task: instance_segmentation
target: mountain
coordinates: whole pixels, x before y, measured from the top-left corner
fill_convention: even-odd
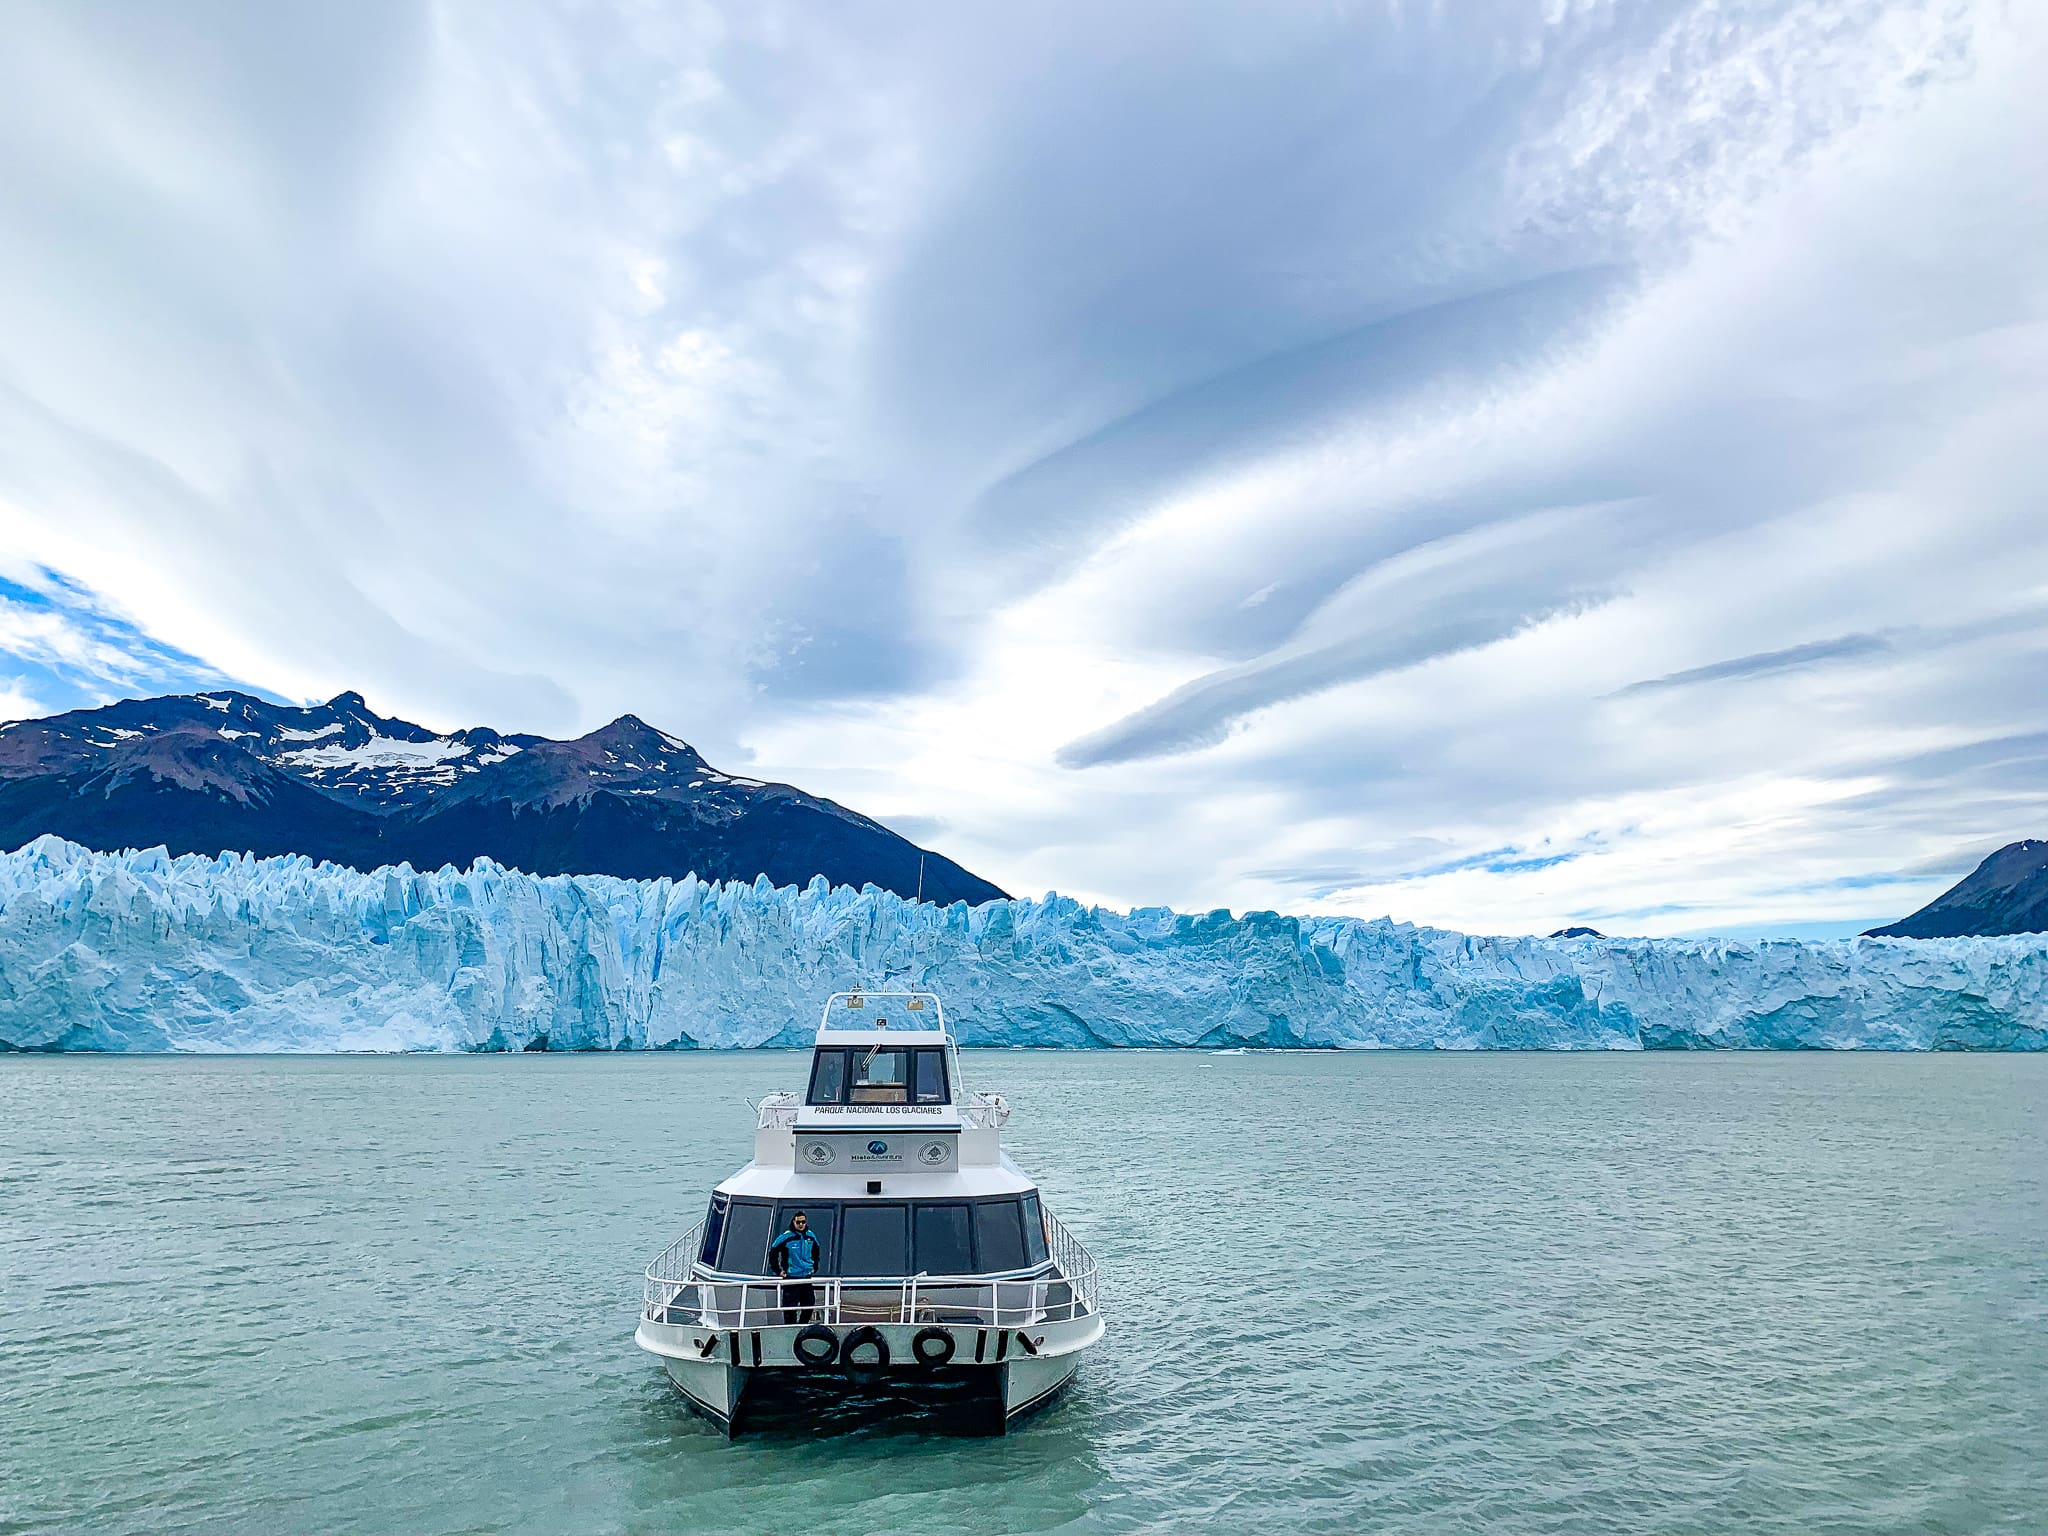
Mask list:
[[[1929,904],[1896,923],[1869,931],[1871,936],[1930,938],[2048,932],[2048,841],[2029,839],[2008,845],[1986,858],[1969,876]]]
[[[13,848],[49,832],[101,851],[164,845],[173,853],[296,853],[363,870],[405,861],[419,868],[471,864],[479,855],[536,874],[590,873],[642,878],[695,873],[708,880],[769,878],[778,885],[805,883],[816,874],[855,888],[868,883],[905,895],[937,902],[999,900],[1002,890],[865,817],[792,787],[720,773],[687,744],[628,715],[574,741],[475,729],[440,735],[413,723],[378,715],[353,691],[311,708],[277,705],[243,692],[140,699],[0,727],[0,847]]]

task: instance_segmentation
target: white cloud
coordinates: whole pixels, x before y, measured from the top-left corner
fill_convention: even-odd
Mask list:
[[[48,712],[48,707],[28,691],[23,678],[15,677],[0,681],[0,723],[40,717]]]
[[[1,577],[48,566],[221,673],[302,698],[353,688],[430,725],[573,731],[629,709],[760,770],[942,834],[944,851],[1005,884],[1118,900],[1379,910],[1475,927],[1548,927],[1595,913],[1645,929],[1894,916],[1964,849],[2038,831],[2048,793],[2011,766],[2039,715],[2048,556],[2036,503],[2047,362],[2041,17],[1994,4],[1656,4],[1171,13],[1136,7],[886,16],[761,7],[354,9],[345,24],[283,9],[203,30],[169,17],[114,35],[58,5],[27,7],[0,71],[0,521]],[[0,609],[0,650],[115,676],[119,638]]]

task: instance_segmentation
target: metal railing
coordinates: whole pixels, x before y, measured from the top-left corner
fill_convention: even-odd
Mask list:
[[[759,1105],[757,1112],[757,1130],[794,1129],[801,1098],[796,1093],[782,1092],[766,1096]]]
[[[1003,1096],[981,1092],[975,1092],[957,1106],[962,1125],[977,1129],[997,1129],[1006,1123],[1011,1113],[1010,1107]]]
[[[930,1013],[930,1019],[897,1026],[903,1033],[944,1033],[946,1029],[943,1004],[936,993],[928,991],[858,990],[850,992],[835,992],[828,997],[821,1015],[820,1028],[862,1028],[865,1018],[848,1018],[846,1010],[872,1010],[868,1005],[875,1003],[892,1004],[900,1000],[906,1004],[906,1011],[913,1014]],[[835,1020],[835,1004],[840,1005],[839,1017]]]
[[[718,1329],[762,1328],[820,1322],[833,1326],[888,1323],[1015,1327],[1070,1321],[1094,1313],[1097,1301],[1097,1268],[1085,1248],[1048,1212],[1049,1261],[1035,1273],[1014,1277],[953,1276],[863,1277],[819,1276],[804,1280],[727,1276],[703,1269],[695,1259],[702,1224],[664,1250],[646,1272],[642,1316],[645,1321]]]
[[[1095,1262],[1079,1241],[1049,1210],[1043,1212],[1052,1262],[1057,1270],[1073,1287],[1083,1313],[1093,1313],[1098,1307],[1098,1275]]]

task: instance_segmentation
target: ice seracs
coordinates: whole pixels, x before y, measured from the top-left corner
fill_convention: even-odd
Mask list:
[[[657,1357],[687,1399],[729,1433],[738,1425],[749,1393],[777,1377],[855,1386],[882,1379],[919,1386],[949,1380],[979,1390],[1002,1427],[1053,1401],[1103,1332],[1094,1261],[1052,1215],[1036,1185],[1000,1150],[1008,1108],[999,1097],[966,1090],[939,999],[933,993],[853,992],[830,997],[817,1033],[805,1092],[774,1094],[760,1104],[753,1160],[714,1189],[705,1220],[663,1252],[647,1270],[636,1343]]]
[[[125,1050],[402,1050],[643,1049],[807,1045],[814,1000],[833,988],[894,975],[974,1003],[960,1027],[968,1045],[1601,1049],[1682,1048],[2048,1049],[2048,937],[1744,943],[1708,940],[1485,938],[1379,920],[1107,910],[1064,899],[922,906],[875,887],[529,875],[483,859],[468,869],[354,871],[301,858],[97,853],[45,836],[0,859],[0,1047]]]

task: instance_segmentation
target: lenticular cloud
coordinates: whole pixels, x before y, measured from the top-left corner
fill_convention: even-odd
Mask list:
[[[1060,898],[935,907],[874,889],[563,876],[536,878],[491,864],[419,874],[405,865],[366,874],[300,859],[95,853],[49,836],[0,858],[0,1045],[23,1050],[402,1051],[792,1046],[807,1043],[823,997],[841,987],[915,984],[940,990],[963,1042],[982,1045],[1215,1047],[2048,1049],[2048,936],[1948,940],[1722,941],[1481,938],[1382,920],[1101,910]]]

